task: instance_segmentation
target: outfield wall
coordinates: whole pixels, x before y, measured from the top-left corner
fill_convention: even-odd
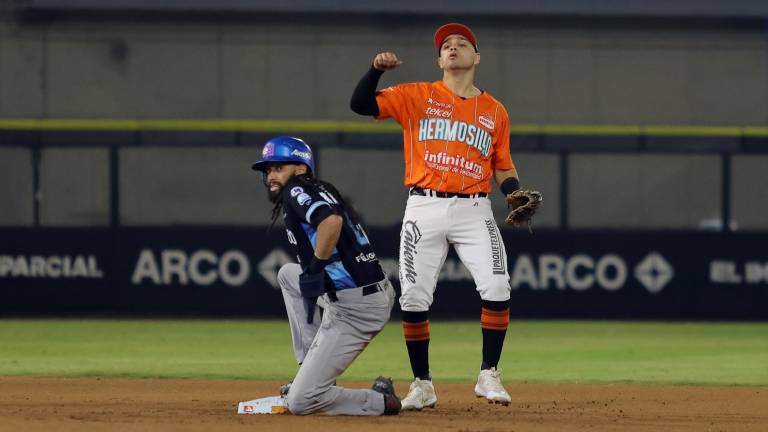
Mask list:
[[[377,251],[391,276],[396,274],[397,241],[406,192],[400,181],[402,170],[401,138],[392,124],[328,122],[40,121],[0,121],[0,316],[100,315],[256,317],[283,315],[281,299],[273,284],[278,265],[290,261],[279,226],[267,237],[269,207],[259,175],[249,169],[266,138],[286,133],[305,137],[315,149],[321,176],[337,184],[367,219]],[[759,186],[768,183],[768,130],[750,128],[572,127],[515,125],[510,144],[524,184],[543,191],[546,200],[534,223],[535,236],[502,225],[513,289],[513,315],[519,317],[543,317],[703,319],[766,319],[768,280],[768,189]],[[470,276],[452,254],[445,265],[434,310],[441,317],[476,317],[479,302]],[[497,221],[507,212],[500,193],[492,194]]]
[[[282,298],[275,281],[280,265],[293,261],[281,228],[269,233],[262,228],[154,228],[88,229],[0,229],[3,246],[0,250],[0,316],[58,316],[63,315],[146,316],[284,317]],[[502,234],[509,261],[498,263],[511,274],[513,317],[535,318],[709,319],[768,320],[768,234],[757,235],[684,232],[539,232],[532,236],[522,230]],[[437,318],[476,318],[481,305],[469,273],[451,251],[440,276],[432,314]],[[370,235],[381,262],[397,287],[397,249],[400,231],[396,228],[377,228]]]
[[[0,4],[0,118],[180,118],[359,119],[348,107],[354,86],[379,51],[394,51],[405,63],[396,71],[384,75],[381,87],[400,82],[431,81],[441,77],[431,39],[435,29],[451,18],[470,24],[478,37],[481,57],[477,83],[504,103],[513,122],[603,124],[711,124],[720,125],[765,124],[768,114],[768,53],[764,20],[756,15],[752,19],[706,18],[678,19],[588,16],[598,12],[580,1],[563,2],[590,12],[576,16],[505,15],[503,4],[526,4],[553,12],[551,2],[495,2],[490,10],[464,3],[465,12],[446,16],[443,1],[424,15],[367,13],[343,14],[237,12],[227,15],[202,13],[192,16],[144,12],[131,14],[50,14],[26,16],[14,13],[12,4],[29,3],[7,0]],[[720,2],[687,2],[694,16]],[[272,2],[270,6],[321,4],[330,9],[338,2]],[[655,8],[644,2],[633,2],[639,8],[662,14],[666,8]],[[601,1],[602,7],[615,10],[615,2]],[[413,7],[426,7],[421,2],[408,2]]]
[[[0,227],[144,226],[193,225],[216,226],[259,226],[269,224],[270,209],[259,175],[250,169],[265,141],[275,135],[287,133],[303,137],[313,146],[320,176],[336,184],[365,217],[370,226],[389,227],[400,224],[408,190],[403,186],[402,139],[395,124],[320,122],[145,122],[72,122],[0,121]],[[517,125],[512,132],[511,151],[524,187],[541,190],[546,201],[535,221],[539,229],[597,229],[715,230],[768,231],[768,188],[756,187],[768,181],[768,130],[741,128],[548,127]],[[491,194],[495,214],[503,214],[507,207],[500,193]],[[153,129],[185,126],[185,130]],[[89,126],[94,129],[79,130],[66,128]]]

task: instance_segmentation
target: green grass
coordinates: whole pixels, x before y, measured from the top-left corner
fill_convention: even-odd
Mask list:
[[[287,321],[9,320],[0,320],[0,376],[87,376],[286,380],[296,372]],[[706,385],[768,385],[768,323],[656,323],[541,321],[512,321],[500,365],[506,382],[660,383]],[[481,339],[478,322],[432,322],[431,368],[436,380],[469,382],[475,378],[480,361]],[[410,370],[399,323],[393,322],[375,339],[341,379],[367,381],[379,374],[391,375],[397,380],[411,380]]]

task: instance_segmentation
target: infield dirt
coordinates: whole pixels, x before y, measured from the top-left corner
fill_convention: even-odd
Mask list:
[[[640,385],[528,384],[508,383],[507,388],[514,397],[510,407],[491,405],[473,395],[472,384],[436,383],[439,400],[437,408],[390,417],[340,417],[276,415],[235,415],[237,402],[276,394],[280,383],[263,381],[212,381],[202,380],[0,377],[0,431],[171,431],[257,431],[388,431],[617,431],[768,431],[768,387],[707,387]],[[395,384],[399,395],[406,393],[408,382]],[[340,383],[352,387],[368,387],[367,383]]]

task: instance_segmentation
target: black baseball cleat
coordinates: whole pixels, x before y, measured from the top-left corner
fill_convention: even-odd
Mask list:
[[[280,396],[283,397],[287,397],[288,394],[290,390],[292,383],[292,381],[289,382],[280,386]]]
[[[393,381],[389,378],[378,376],[374,382],[372,390],[383,394],[385,406],[384,415],[398,415],[401,409],[401,402],[394,391]]]

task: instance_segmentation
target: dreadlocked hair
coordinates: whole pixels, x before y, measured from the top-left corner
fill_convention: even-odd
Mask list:
[[[330,193],[344,208],[351,221],[355,224],[361,223],[361,219],[359,215],[351,205],[347,202],[339,191],[330,183],[319,179],[310,173],[297,176],[298,180],[303,184],[315,186]]]
[[[268,233],[273,228],[277,220],[282,213],[283,204],[282,201],[282,195],[280,194],[277,198],[271,211],[271,223],[268,229]]]

